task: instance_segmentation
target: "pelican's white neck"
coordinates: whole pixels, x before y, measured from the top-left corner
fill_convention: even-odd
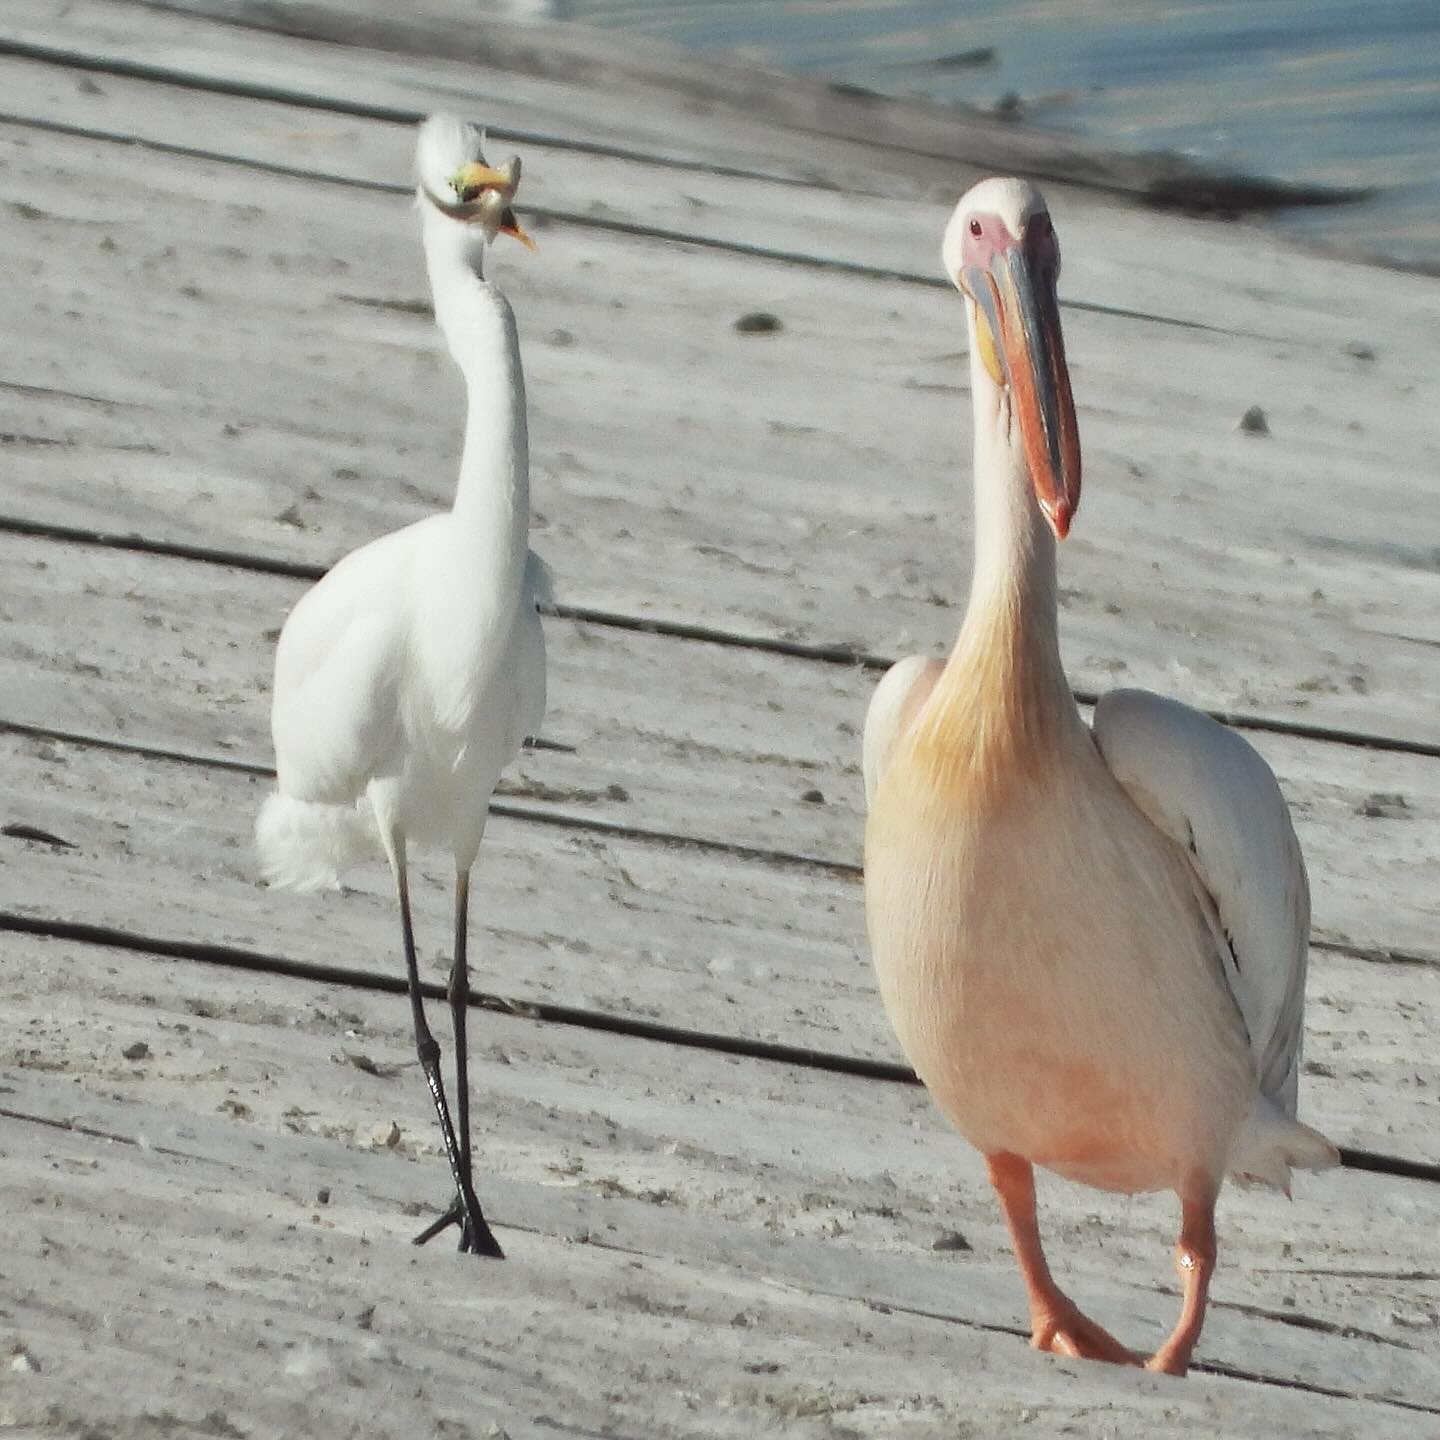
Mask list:
[[[1018,429],[1014,423],[1009,393],[992,380],[974,338],[973,303],[966,299],[967,310],[972,310],[970,360],[974,437],[973,452],[975,549],[970,608],[1023,602],[1050,617],[1053,626],[1056,590],[1056,542],[1037,501]]]
[[[485,553],[476,556],[477,564],[494,563],[493,574],[504,575],[526,561],[529,516],[528,441],[524,382],[514,315],[504,296],[482,276],[484,246],[479,232],[441,214],[421,197],[424,247],[437,320],[465,380],[469,396],[464,447],[453,510]]]
[[[970,599],[954,652],[957,672],[982,676],[1019,703],[1075,712],[1060,658],[1057,621],[1056,541],[1036,499],[1018,429],[1013,423],[1009,393],[991,378],[976,343],[974,304],[966,297],[970,325],[970,364],[974,433],[974,507],[975,550]]]

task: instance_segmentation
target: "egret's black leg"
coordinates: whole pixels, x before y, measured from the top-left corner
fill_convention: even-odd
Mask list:
[[[415,1239],[421,1245],[452,1223],[461,1224],[461,1251],[502,1259],[503,1253],[484,1218],[470,1176],[468,1135],[463,1151],[458,1143],[445,1095],[439,1062],[441,1052],[425,1019],[415,950],[403,839],[395,844],[394,864],[400,905],[408,984],[419,1059],[434,1102],[447,1155],[457,1189],[456,1197],[447,1213]],[[468,1119],[468,1105],[462,1089],[461,1115]]]
[[[454,955],[448,991],[456,1053],[458,1135],[463,1166],[467,1175],[471,1174],[471,1137],[469,1119],[469,1100],[467,1027],[469,990],[468,977],[468,903],[469,871],[457,871],[455,894],[455,922]]]
[[[472,1146],[470,1123],[470,1091],[468,1075],[468,907],[469,871],[457,869],[455,889],[455,918],[454,955],[448,990],[455,1049],[457,1128],[462,1170],[467,1180],[473,1185]],[[468,1243],[470,1226],[462,1225],[461,1250],[475,1248]]]

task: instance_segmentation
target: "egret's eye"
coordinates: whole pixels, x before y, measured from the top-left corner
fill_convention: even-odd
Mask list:
[[[971,235],[978,238],[982,233],[982,227],[980,221],[972,218],[969,223],[969,230]]]

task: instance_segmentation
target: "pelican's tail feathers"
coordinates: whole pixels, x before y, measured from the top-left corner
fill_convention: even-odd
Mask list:
[[[305,892],[328,887],[338,888],[341,875],[360,860],[376,852],[375,831],[367,809],[351,805],[334,805],[300,800],[277,790],[267,798],[257,820],[255,838],[261,872],[269,885]]]
[[[1321,1132],[1287,1115],[1263,1095],[1259,1095],[1245,1127],[1238,1138],[1230,1158],[1229,1175],[1241,1186],[1260,1184],[1269,1186],[1289,1196],[1291,1169],[1325,1170],[1340,1164],[1339,1151]]]

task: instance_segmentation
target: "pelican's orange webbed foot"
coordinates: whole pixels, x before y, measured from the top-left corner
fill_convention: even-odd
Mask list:
[[[998,1196],[1028,1296],[1031,1316],[1031,1344],[1035,1349],[1059,1355],[1130,1365],[1142,1364],[1141,1358],[1086,1316],[1057,1288],[1045,1261],[1036,1218],[1032,1165],[1013,1154],[987,1155],[990,1178]]]
[[[1176,1347],[1167,1343],[1144,1363],[1144,1368],[1154,1373],[1161,1373],[1182,1378],[1187,1375],[1190,1361],[1189,1347]]]
[[[1141,1357],[1122,1344],[1105,1329],[1087,1317],[1072,1305],[1039,1311],[1032,1315],[1031,1346],[1036,1349],[1063,1356],[1137,1366],[1142,1363]]]

